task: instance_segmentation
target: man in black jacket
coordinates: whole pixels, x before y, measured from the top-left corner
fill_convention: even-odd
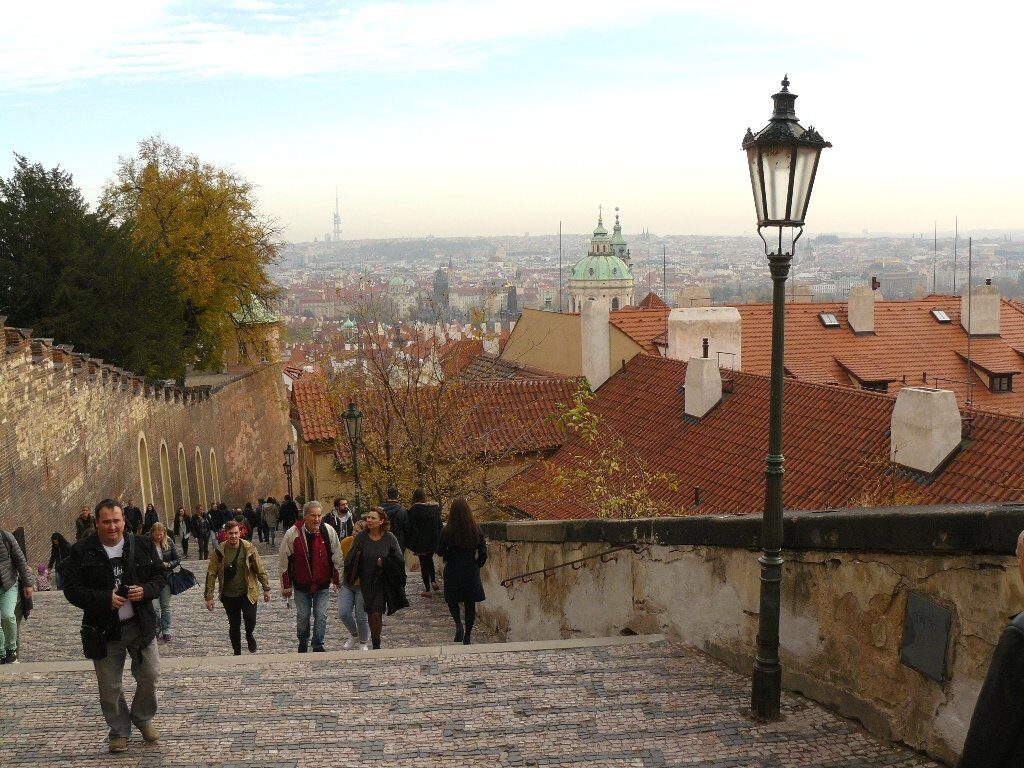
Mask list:
[[[962,755],[956,768],[1019,768],[1024,765],[1024,612],[1015,616],[1003,632],[997,645],[973,714]],[[1024,579],[1024,531],[1017,539],[1016,556],[1021,575]]]
[[[391,487],[387,489],[387,500],[380,505],[386,512],[391,525],[391,533],[397,538],[403,557],[407,547],[406,543],[409,520],[407,509],[398,501],[399,494],[397,488]]]
[[[138,535],[141,531],[143,520],[143,514],[141,509],[134,505],[134,499],[130,498],[127,503],[123,508],[123,515],[125,523],[125,529],[129,532]]]
[[[299,517],[299,511],[297,505],[290,495],[285,494],[283,502],[280,507],[278,516],[282,526],[282,530],[285,534],[290,528],[295,526]]]
[[[102,713],[109,727],[109,751],[125,752],[132,723],[137,726],[146,741],[155,741],[160,737],[152,721],[157,709],[156,685],[159,677],[159,657],[155,641],[156,619],[152,601],[158,597],[165,583],[164,570],[155,563],[151,540],[125,533],[124,513],[117,501],[106,499],[96,506],[96,531],[74,545],[65,567],[64,596],[83,611],[83,649],[93,661],[98,683]],[[126,654],[132,658],[132,674],[136,682],[136,694],[129,710],[123,694],[123,672]]]

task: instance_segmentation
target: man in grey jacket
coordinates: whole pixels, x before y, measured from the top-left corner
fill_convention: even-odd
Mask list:
[[[5,653],[0,664],[18,663],[18,627],[15,611],[20,590],[25,598],[31,598],[34,583],[24,555],[19,544],[12,534],[5,530],[0,530],[0,652]]]

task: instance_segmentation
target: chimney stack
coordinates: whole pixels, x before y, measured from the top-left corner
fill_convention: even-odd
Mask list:
[[[853,331],[859,335],[869,335],[874,333],[874,312],[875,294],[873,289],[863,285],[859,285],[851,288],[848,299],[847,313],[848,321]],[[873,277],[872,284],[876,282]]]
[[[734,307],[688,307],[671,309],[667,324],[668,358],[686,360],[704,355],[704,340],[708,342],[707,355],[726,367],[741,370],[741,322],[738,310]]]
[[[960,322],[965,331],[969,331],[971,337],[982,336],[1000,336],[1000,315],[1001,301],[998,287],[992,285],[988,279],[985,285],[971,288],[962,295],[961,302]]]
[[[693,357],[688,362],[685,379],[684,411],[686,415],[696,418],[702,418],[720,402],[722,397],[722,381],[720,371],[717,363],[708,358]]]
[[[961,441],[961,418],[953,391],[922,387],[903,387],[899,392],[891,419],[890,460],[901,466],[929,474],[933,473],[957,448]]]
[[[582,371],[593,392],[610,377],[610,330],[609,326],[610,306],[608,301],[604,299],[590,298],[582,302],[581,316]]]
[[[874,291],[878,290],[880,287],[880,283],[876,276],[871,276],[871,290]]]

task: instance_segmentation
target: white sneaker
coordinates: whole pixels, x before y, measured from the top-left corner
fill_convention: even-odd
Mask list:
[[[351,650],[355,645],[358,639],[354,636],[350,636],[350,637],[346,639],[342,646],[342,650]]]
[[[369,651],[369,644],[367,643],[360,643],[359,650],[362,651]]]

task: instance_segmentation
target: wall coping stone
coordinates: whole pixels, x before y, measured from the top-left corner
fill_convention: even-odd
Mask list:
[[[816,510],[787,512],[784,516],[784,549],[874,552],[905,552],[938,555],[971,553],[1008,555],[1014,553],[1017,536],[1024,528],[1024,501],[971,505],[946,505]],[[480,524],[487,538],[496,541],[523,542],[628,544],[637,541],[663,545],[710,546],[755,550],[760,549],[761,513],[735,515],[666,517],[629,519],[584,519],[545,521],[491,521]]]

